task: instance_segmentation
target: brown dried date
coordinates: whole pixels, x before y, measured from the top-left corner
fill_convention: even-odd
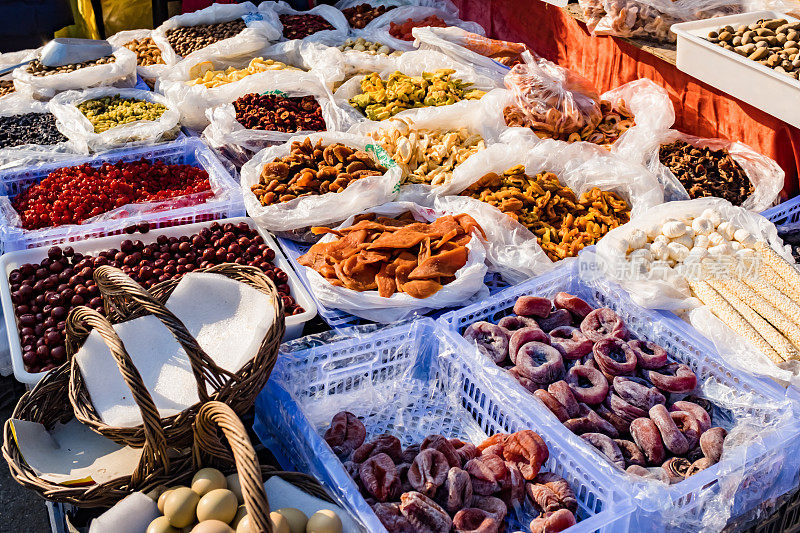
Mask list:
[[[452,525],[452,521],[449,515],[437,504],[432,500],[421,493],[412,491],[404,494],[401,497],[400,511],[403,515],[412,525],[417,533],[445,533],[449,532]]]
[[[408,472],[408,478],[409,482],[414,489],[423,494],[430,497],[434,496],[438,488],[444,483],[450,468],[445,455],[435,449],[429,448],[420,452],[415,458]]]
[[[401,444],[398,438],[389,434],[383,434],[371,441],[363,444],[356,449],[353,454],[352,459],[355,463],[360,463],[373,456],[382,453],[386,454],[394,462],[401,462],[402,449]]]
[[[349,412],[343,411],[333,417],[331,425],[324,434],[324,438],[337,456],[346,457],[364,443],[366,436],[366,430],[363,424],[355,415]]]
[[[359,468],[359,476],[365,489],[380,502],[384,502],[397,499],[400,494],[400,480],[395,465],[390,457],[384,453],[378,453],[362,463]]]
[[[296,15],[290,14],[282,14],[278,16],[283,26],[283,35],[288,39],[302,39],[317,32],[325,30],[335,30],[334,26],[321,16],[314,14],[300,14]]]
[[[294,133],[300,131],[319,131],[326,130],[326,125],[322,115],[322,110],[319,104],[313,96],[293,97],[287,97],[271,94],[260,94],[252,93],[243,96],[234,101],[233,106],[236,113],[236,120],[243,126],[248,129],[275,131],[286,133]]]

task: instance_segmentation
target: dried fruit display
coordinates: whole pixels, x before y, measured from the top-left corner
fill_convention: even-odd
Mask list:
[[[302,197],[340,192],[355,180],[371,176],[381,176],[388,170],[384,167],[378,164],[369,153],[337,143],[324,146],[321,139],[313,145],[309,137],[302,141],[292,142],[290,154],[266,164],[262,169],[259,183],[252,186],[251,190],[263,206],[286,202]]]
[[[451,77],[456,72],[451,69],[438,69],[432,73],[425,72],[420,76],[408,76],[397,71],[392,74],[384,81],[378,73],[367,74],[361,81],[361,93],[351,98],[350,104],[365,114],[369,119],[378,121],[390,118],[403,110],[422,107],[450,105],[462,100],[472,99],[476,100],[485,96],[485,91],[469,88],[472,84]]]
[[[142,120],[155,121],[159,119],[168,108],[164,105],[159,103],[133,98],[126,98],[114,95],[82,101],[76,106],[90,122],[94,126],[94,133],[101,133],[115,127]]]
[[[459,439],[436,434],[427,436],[421,444],[413,444],[401,450],[400,440],[393,435],[383,434],[367,441],[367,432],[362,422],[352,413],[343,411],[335,415],[329,428],[325,433],[325,439],[339,458],[380,521],[390,533],[437,533],[478,531],[487,533],[505,531],[507,514],[514,511],[539,515],[529,524],[533,532],[558,532],[575,525],[578,503],[574,491],[567,481],[556,474],[540,471],[549,456],[549,450],[541,437],[530,429],[511,434],[496,434],[476,447]]]
[[[678,179],[692,199],[713,196],[723,198],[739,207],[756,190],[741,166],[726,149],[713,150],[707,147],[697,147],[680,140],[659,147],[659,160]]]
[[[123,45],[124,47],[134,51],[137,55],[137,64],[140,66],[150,66],[158,64],[165,64],[160,50],[151,37],[146,37],[141,39],[135,39]]]
[[[82,62],[83,63],[70,64],[54,67],[48,67],[36,59],[30,62],[26,68],[27,72],[35,76],[48,76],[72,72],[87,67],[112,63],[116,62],[116,56],[110,55],[95,60]]]
[[[231,21],[225,22],[173,28],[166,31],[166,39],[175,51],[177,55],[184,57],[195,51],[199,50],[217,42],[237,35],[246,27],[245,22],[241,19],[236,19]]]
[[[21,114],[0,117],[0,148],[10,147],[28,144],[53,145],[69,140],[57,129],[56,120],[52,113],[25,113]]]
[[[283,26],[283,34],[286,39],[302,39],[320,31],[329,30],[335,30],[334,26],[321,16],[316,14],[282,14],[278,16]]]
[[[461,193],[490,204],[519,222],[535,234],[541,247],[552,261],[575,256],[586,246],[593,245],[612,229],[630,221],[630,207],[626,201],[614,192],[603,191],[595,187],[577,197],[572,189],[561,184],[557,176],[551,172],[542,172],[532,177],[526,174],[524,165],[516,165],[500,175],[493,173],[487,174]]]
[[[470,133],[466,127],[456,130],[435,130],[415,128],[413,122],[406,118],[395,117],[386,121],[386,126],[370,134],[392,157],[404,173],[401,183],[426,184],[435,186],[448,183],[452,179],[453,170],[470,156],[486,148],[486,143],[480,135]]]
[[[233,66],[223,70],[215,70],[214,64],[210,61],[204,61],[192,67],[189,74],[193,78],[185,83],[188,85],[201,85],[209,88],[213,88],[240,80],[245,77],[250,75],[273,70],[303,70],[296,67],[274,60],[258,57],[250,60],[248,66],[242,69],[235,69]]]
[[[435,15],[431,15],[419,20],[414,20],[410,18],[399,24],[392,22],[390,24],[389,33],[395,38],[406,41],[414,41],[414,37],[412,33],[413,28],[420,27],[448,27],[447,23],[439,17]]]
[[[363,29],[369,22],[391,10],[396,8],[396,6],[387,6],[383,5],[373,6],[367,3],[363,3],[350,7],[341,10],[351,27],[357,29]]]
[[[201,168],[180,164],[167,164],[159,160],[152,162],[143,159],[135,162],[105,163],[98,167],[93,167],[87,163],[77,166],[60,168],[50,173],[39,182],[29,186],[12,200],[12,205],[19,214],[24,229],[35,229],[70,224],[80,224],[85,220],[125,205],[134,203],[157,202],[188,195],[195,195],[196,203],[201,203],[213,195],[207,172]]]
[[[140,240],[123,240],[118,249],[105,250],[92,255],[78,253],[71,246],[53,247],[48,250],[48,257],[40,263],[24,264],[10,272],[8,279],[22,350],[22,356],[26,370],[32,373],[49,370],[65,361],[64,332],[66,317],[74,306],[86,305],[101,313],[105,313],[100,291],[93,278],[94,270],[101,265],[109,265],[119,268],[147,289],[158,283],[177,278],[197,269],[232,262],[259,268],[273,280],[284,304],[286,316],[304,312],[291,295],[287,274],[273,264],[275,253],[256,231],[243,222],[237,225],[213,223],[194,234],[178,237],[159,236],[154,242],[146,245]],[[149,232],[149,225],[144,222],[141,226],[131,227],[128,233]]]
[[[726,431],[720,427],[712,427],[713,406],[704,399],[684,395],[694,392],[698,378],[687,365],[669,361],[666,350],[654,343],[633,339],[622,319],[610,308],[595,309],[577,296],[562,292],[552,299],[534,296],[521,296],[514,305],[513,314],[503,317],[497,324],[481,321],[468,325],[462,336],[476,345],[479,351],[498,365],[508,370],[522,386],[532,393],[569,429],[594,447],[613,464],[633,474],[675,483],[718,462],[722,454]],[[536,470],[535,465],[520,463],[520,472],[529,480],[528,468]],[[546,490],[540,489],[535,497],[543,501],[552,501]],[[514,450],[506,440],[503,444],[507,453]]]
[[[260,94],[253,93],[242,96],[233,102],[234,109],[236,114],[236,120],[246,128],[251,129],[277,131],[288,133],[293,133],[299,131],[319,131],[327,129],[322,114],[322,110],[319,104],[313,96],[293,97],[287,97],[271,94]]]
[[[436,293],[445,285],[454,281],[456,272],[466,264],[469,252],[466,246],[471,239],[473,229],[482,230],[470,215],[443,216],[430,223],[416,221],[409,212],[396,218],[384,217],[368,214],[356,217],[353,226],[340,229],[312,227],[314,234],[332,234],[337,238],[330,242],[321,242],[312,246],[307,253],[298,258],[298,264],[314,269],[333,285],[359,291],[377,290],[380,296],[388,298],[396,292],[405,293],[415,298],[426,298]]]

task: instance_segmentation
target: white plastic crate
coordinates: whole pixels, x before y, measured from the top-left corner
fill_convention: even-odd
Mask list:
[[[588,284],[580,279],[575,263],[505,290],[480,303],[442,315],[438,321],[460,335],[469,324],[483,320],[495,323],[501,318],[510,314],[517,298],[523,295],[554,297],[557,292],[564,291],[579,296],[595,307],[609,307],[616,311],[635,337],[659,344],[677,361],[687,365],[697,374],[699,386],[717,387],[727,393],[726,400],[736,403],[742,393],[759,400],[748,406],[736,404],[754,417],[760,417],[770,429],[759,434],[760,440],[738,446],[719,463],[677,484],[669,486],[641,481],[618,470],[595,453],[591,446],[563,426],[549,410],[505,371],[499,372],[495,381],[497,387],[527,394],[526,410],[533,416],[546,417],[560,437],[585,453],[588,460],[594,458],[602,470],[620,490],[632,496],[638,508],[631,518],[631,531],[699,531],[704,524],[716,530],[709,521],[725,521],[757,510],[763,501],[780,496],[796,487],[799,466],[796,457],[800,449],[800,425],[792,418],[792,404],[785,398],[786,391],[772,382],[761,381],[726,369],[711,343],[674,314],[641,308],[619,287],[600,280]],[[492,361],[484,360],[490,370],[500,370]]]
[[[8,253],[0,257],[0,295],[10,347],[10,362],[17,380],[28,385],[36,384],[46,373],[30,373],[26,371],[22,359],[22,350],[11,298],[8,277],[11,271],[26,263],[37,263],[47,256],[48,246]],[[252,219],[244,217],[219,220],[219,224],[245,222],[262,236],[269,247],[275,251],[273,263],[287,274],[291,295],[304,310],[301,314],[286,317],[286,328],[284,340],[294,339],[302,335],[304,325],[316,315],[317,310],[312,298],[300,281],[271,235],[257,226]],[[192,224],[152,230],[145,234],[117,235],[75,242],[70,245],[79,253],[93,255],[99,252],[119,247],[120,243],[127,239],[137,239],[146,244],[153,242],[161,235],[180,237],[193,234],[208,226],[210,222]],[[0,360],[0,369],[5,364]]]
[[[717,45],[707,40],[708,33],[728,25],[735,27],[747,25],[762,19],[783,18],[790,22],[795,22],[799,19],[774,11],[756,11],[733,15],[680,23],[671,26],[671,31],[677,35],[677,50],[676,65],[678,69],[759,109],[796,127],[800,127],[800,106],[796,105],[800,97],[800,81]]]
[[[159,160],[169,164],[188,164],[202,168],[208,172],[215,196],[200,204],[158,209],[155,203],[151,212],[137,214],[121,213],[119,218],[75,225],[67,225],[28,231],[9,226],[9,213],[0,210],[0,241],[5,252],[120,234],[130,225],[146,222],[153,229],[246,215],[240,187],[225,169],[211,149],[197,139],[186,139],[178,141],[150,146],[112,150],[96,156],[76,158],[43,165],[0,171],[0,192],[10,200],[31,185],[38,182],[51,172],[59,168],[87,163],[97,167],[106,162],[113,163],[118,161]],[[181,203],[179,198],[167,202]],[[12,209],[7,203],[5,209]]]
[[[627,531],[632,505],[626,496],[618,492],[591,465],[581,464],[560,441],[534,421],[519,414],[517,405],[506,402],[495,391],[489,379],[459,357],[459,352],[466,347],[460,338],[428,318],[383,328],[357,327],[342,331],[339,336],[306,337],[284,346],[270,381],[256,401],[256,429],[263,441],[270,437],[283,446],[282,455],[290,457],[296,467],[317,477],[371,533],[386,531],[322,436],[334,414],[346,409],[362,419],[367,429],[367,440],[385,431],[396,435],[405,446],[434,433],[461,438],[478,444],[491,434],[531,429],[538,432],[548,445],[549,458],[542,469],[564,477],[575,491],[579,503],[578,524],[567,530],[571,533],[595,531],[612,532]],[[510,524],[507,530],[526,529],[534,514],[529,514],[519,523]],[[286,352],[298,346],[300,351]]]

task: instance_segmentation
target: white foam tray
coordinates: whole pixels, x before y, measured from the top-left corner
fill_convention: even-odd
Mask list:
[[[10,347],[11,358],[15,379],[31,386],[37,383],[46,373],[30,373],[26,371],[22,359],[22,350],[11,297],[8,276],[13,270],[26,263],[38,263],[47,256],[48,246],[6,253],[0,259],[0,300],[2,305]],[[297,277],[290,264],[271,235],[257,226],[252,219],[245,217],[232,218],[217,220],[220,224],[245,222],[262,236],[269,247],[275,251],[273,263],[287,274],[291,294],[299,305],[305,310],[303,313],[286,317],[286,329],[283,340],[290,340],[301,336],[305,323],[311,320],[317,313],[317,309],[312,298]],[[151,230],[145,234],[123,234],[62,244],[72,246],[76,252],[84,254],[95,254],[101,251],[119,247],[120,242],[129,239],[140,240],[146,244],[153,242],[161,235],[178,237],[195,233],[213,222],[212,221],[199,223]]]
[[[675,24],[670,28],[677,36],[677,58],[676,65],[678,69],[755,107],[795,127],[800,127],[800,82],[786,75],[708,41],[707,34],[727,25],[736,26],[749,24],[761,19],[784,18],[790,22],[797,22],[797,18],[775,11],[757,11],[741,14]]]

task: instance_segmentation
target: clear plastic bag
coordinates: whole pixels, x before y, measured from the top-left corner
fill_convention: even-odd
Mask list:
[[[391,23],[401,24],[410,19],[416,21],[432,16],[436,16],[442,20],[449,26],[459,27],[469,32],[485,36],[485,31],[481,25],[475,22],[462,20],[453,12],[435,7],[413,6],[404,6],[392,10],[374,19],[361,30],[353,30],[353,34],[364,38],[368,40],[383,43],[396,50],[410,51],[414,49],[414,42],[398,39],[390,34]]]
[[[93,151],[104,151],[123,146],[132,146],[156,143],[174,139],[179,132],[180,113],[169,102],[164,96],[148,91],[136,89],[119,89],[102,87],[80,91],[69,91],[59,94],[49,102],[48,107],[59,122],[59,129],[77,146],[83,151],[87,148]],[[142,120],[117,126],[100,133],[95,133],[94,126],[77,107],[78,103],[107,96],[116,96],[161,104],[168,107],[156,121]]]
[[[267,147],[285,143],[293,137],[315,133],[311,131],[301,131],[290,133],[268,130],[248,129],[236,120],[236,112],[232,103],[228,103],[206,110],[206,115],[210,123],[203,132],[203,138],[215,149],[222,150],[225,155],[241,165],[247,162],[257,152]],[[347,115],[333,101],[332,95],[320,81],[312,85],[307,79],[287,78],[271,82],[269,93],[289,97],[313,96],[320,105],[327,131],[346,131],[351,125]],[[253,83],[246,78],[241,81],[243,94],[263,93],[264,83],[257,79]]]
[[[396,191],[400,178],[400,171],[382,148],[372,143],[371,139],[362,136],[338,132],[321,132],[308,135],[295,135],[282,145],[269,147],[259,152],[241,168],[241,186],[248,215],[255,220],[260,227],[278,234],[288,233],[294,237],[295,232],[314,226],[338,223],[350,216],[372,207],[391,201],[396,195]],[[288,202],[263,206],[252,192],[251,187],[259,183],[260,174],[265,164],[290,153],[292,141],[304,141],[308,137],[314,144],[320,139],[325,146],[338,142],[355,149],[371,152],[379,162],[388,168],[387,172],[381,176],[370,176],[353,181],[342,192],[296,198]]]
[[[347,37],[350,31],[349,24],[344,16],[339,9],[329,5],[323,4],[318,5],[310,10],[302,11],[295,10],[283,1],[265,1],[258,6],[261,13],[270,13],[278,22],[278,26],[283,36],[283,24],[280,22],[279,15],[317,15],[323,18],[333,26],[334,30],[324,30],[316,32],[306,37],[302,40],[306,42],[316,42],[327,45],[333,46],[337,46],[343,42]]]
[[[582,270],[593,274],[600,273],[622,286],[637,304],[650,309],[663,309],[672,311],[687,319],[697,330],[711,340],[724,360],[734,367],[746,372],[769,376],[783,383],[792,382],[800,386],[800,368],[795,364],[780,368],[770,361],[756,348],[735,333],[712,314],[710,310],[694,297],[685,278],[673,269],[651,270],[649,275],[644,279],[628,266],[625,247],[622,242],[634,229],[648,230],[670,219],[680,220],[686,218],[699,216],[708,208],[718,212],[722,219],[748,231],[759,241],[765,242],[788,262],[794,264],[793,257],[778,235],[775,225],[761,215],[733,205],[721,198],[703,198],[694,200],[668,202],[654,207],[632,218],[631,222],[610,232],[597,245],[595,254],[581,258],[581,262],[589,266]]]
[[[253,3],[248,1],[236,4],[213,4],[205,9],[172,17],[152,32],[152,39],[162,51],[162,57],[167,65],[174,65],[184,60],[194,60],[199,54],[221,58],[239,56],[267,47],[271,41],[277,41],[280,37],[280,27],[276,17],[270,12],[261,13]],[[244,20],[246,27],[237,35],[214,43],[199,50],[195,50],[185,57],[179,56],[168,42],[166,35],[167,30],[180,27],[227,22],[240,18]]]
[[[513,65],[521,61],[521,54],[526,51],[530,51],[524,43],[517,43],[491,39],[465,30],[458,27],[439,28],[435,27],[422,27],[411,30],[415,38],[414,45],[420,50],[436,50],[463,62],[474,66],[475,70],[490,76],[505,76]]]
[[[677,141],[682,141],[697,147],[707,147],[714,150],[726,149],[742,168],[754,187],[754,192],[744,200],[741,207],[756,212],[761,212],[773,205],[784,186],[785,173],[775,161],[755,151],[744,143],[725,140],[695,137],[672,129],[658,131],[654,131],[649,135],[640,135],[625,142],[619,149],[619,155],[629,160],[642,163],[657,177],[664,187],[666,201],[691,199],[685,188],[674,174],[659,161],[660,146]]]
[[[410,6],[431,7],[439,9],[457,15],[459,11],[457,7],[453,4],[451,0],[340,0],[333,6],[340,10],[366,3],[373,6],[380,6],[380,5],[400,7]]]
[[[10,147],[0,148],[0,171],[21,166],[33,166],[38,164],[73,158],[80,153],[88,153],[88,149],[68,139],[55,145],[43,145],[29,144]],[[16,99],[2,100],[2,108],[0,108],[0,116],[10,116],[31,113],[49,113],[48,106],[45,102],[23,99]],[[56,126],[63,135],[67,136],[62,126],[56,122]]]
[[[299,84],[304,83],[315,86],[321,82],[328,86],[342,79],[344,75],[339,51],[316,44],[294,40],[275,44],[254,52],[249,52],[237,57],[220,57],[205,54],[205,50],[199,51],[197,56],[183,61],[171,68],[168,74],[160,78],[156,85],[156,91],[164,94],[181,113],[181,124],[190,128],[201,132],[209,123],[204,110],[234,101],[247,92],[245,81],[249,87],[258,82],[267,90],[274,85],[294,82]],[[186,85],[194,76],[190,74],[193,67],[209,60],[216,70],[225,69],[231,66],[238,69],[245,68],[256,57],[278,61],[303,70],[270,70],[246,76],[239,80],[211,88],[200,85]]]
[[[443,286],[439,291],[424,299],[415,298],[405,293],[396,292],[387,298],[380,296],[377,290],[359,292],[348,288],[334,286],[317,272],[309,267],[304,267],[310,289],[320,303],[329,308],[341,310],[363,319],[381,323],[391,323],[419,314],[423,314],[429,310],[462,305],[471,298],[488,296],[489,292],[483,281],[486,273],[484,241],[475,229],[472,238],[466,246],[469,252],[466,264],[455,273],[455,280]],[[419,206],[410,202],[392,202],[367,209],[363,212],[394,217],[410,211],[417,220],[431,222],[445,214],[434,209]],[[342,228],[353,225],[354,217],[350,216],[337,227]],[[329,234],[321,239],[321,243],[335,241],[335,236]]]
[[[88,66],[71,72],[54,74],[47,76],[36,76],[28,72],[25,65],[13,70],[13,77],[17,91],[25,92],[37,99],[49,99],[59,92],[100,86],[133,87],[136,82],[136,74],[137,58],[135,52],[123,47],[118,47],[113,50],[115,61],[111,63]],[[36,54],[40,54],[41,49],[37,49]]]
[[[0,97],[0,102],[4,107],[12,102],[23,101],[28,101],[32,99],[31,90],[22,86],[17,87],[13,79],[13,71],[0,76],[0,84],[5,85],[10,84],[14,89],[13,91]],[[36,57],[37,50],[30,49],[13,52],[4,53],[0,54],[0,68],[8,68]]]
[[[108,38],[108,42],[114,46],[122,47],[126,44],[134,40],[139,40],[147,38],[152,38],[153,34],[153,30],[145,29],[130,30],[122,31]],[[167,64],[156,64],[147,66],[137,65],[137,74],[144,79],[151,80],[156,79],[165,73],[168,68]],[[165,53],[165,49],[163,44],[155,43],[161,52],[163,60]]]
[[[619,194],[631,207],[631,218],[663,202],[663,193],[654,176],[641,166],[623,161],[599,147],[586,143],[567,144],[561,141],[543,140],[535,144],[516,143],[512,144],[495,144],[474,155],[458,167],[458,176],[443,188],[434,206],[447,212],[467,211],[487,232],[487,256],[491,271],[498,272],[505,281],[513,284],[548,271],[556,265],[542,250],[535,235],[524,226],[494,207],[477,199],[457,195],[489,172],[501,173],[516,165],[524,165],[526,174],[532,176],[542,172],[555,172],[562,185],[570,187],[578,196],[594,187]],[[607,236],[600,239],[601,244]]]

